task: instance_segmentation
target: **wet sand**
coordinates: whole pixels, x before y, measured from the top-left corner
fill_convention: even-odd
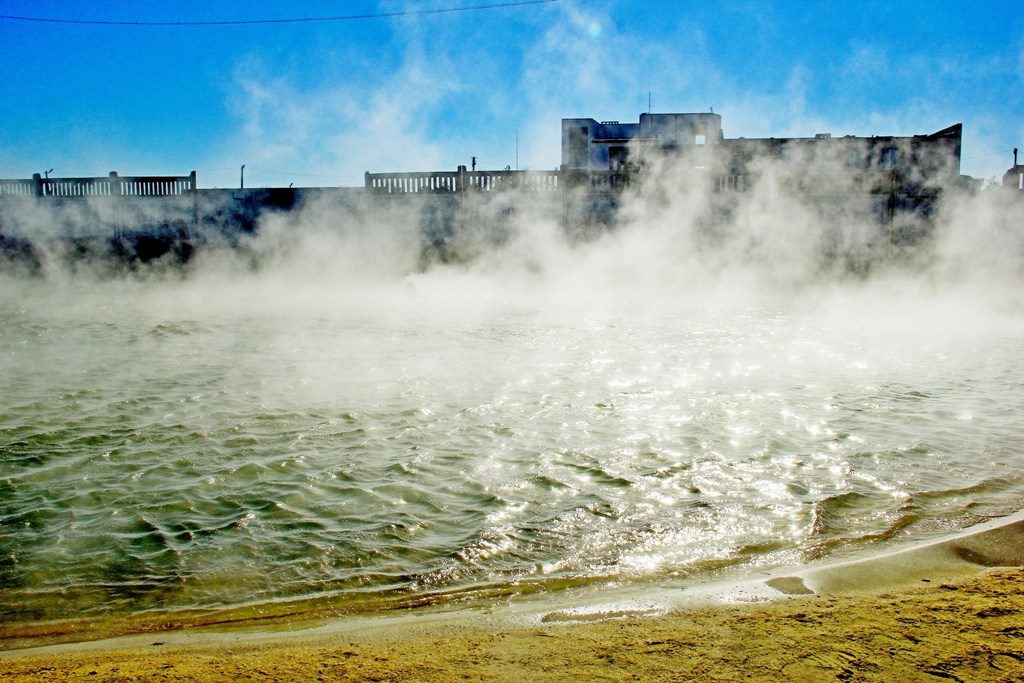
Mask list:
[[[124,639],[0,653],[0,679],[7,680],[398,680],[593,680],[738,680],[902,680],[1017,681],[1024,677],[1024,524],[1017,520],[843,564],[808,568],[758,581],[734,584],[733,590],[719,593],[717,603],[695,601],[654,616],[566,609],[534,614],[534,619],[479,616],[475,618],[408,616],[287,633],[144,634]]]
[[[162,645],[158,634],[148,647],[27,656],[0,660],[0,678],[7,680],[235,680],[253,678],[276,680],[445,680],[457,679],[584,680],[591,679],[722,680],[779,678],[791,680],[931,679],[1007,681],[1024,679],[1024,569],[995,569],[949,583],[929,582],[907,592],[795,598],[763,604],[725,605],[685,609],[654,617],[637,617],[585,623],[557,623],[496,630],[443,625],[434,630],[415,628],[406,633],[368,633],[309,639],[180,646]]]

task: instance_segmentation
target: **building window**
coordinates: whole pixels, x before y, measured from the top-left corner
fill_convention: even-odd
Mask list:
[[[859,148],[854,147],[849,149],[846,156],[846,163],[849,168],[857,168],[861,166],[861,152]]]
[[[695,136],[695,144],[699,146],[700,145],[704,145],[706,142],[706,136],[702,134]]]
[[[589,149],[590,139],[589,128],[585,126],[574,127],[569,130],[569,163],[571,167],[578,168],[585,168],[589,167]]]
[[[609,149],[609,170],[613,172],[624,172],[628,170],[628,157],[629,149],[625,146],[611,146]]]
[[[893,170],[899,167],[900,158],[899,157],[899,151],[894,148],[885,148],[882,152],[880,159],[880,168],[883,170]]]

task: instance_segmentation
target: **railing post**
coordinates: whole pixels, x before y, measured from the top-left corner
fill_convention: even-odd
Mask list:
[[[561,226],[564,234],[568,234],[570,226],[569,223],[569,207],[568,184],[566,180],[568,169],[567,164],[561,164],[558,169],[558,182],[562,203],[562,217]]]
[[[126,232],[126,228],[122,221],[124,210],[118,201],[113,202],[112,210],[114,218],[114,238],[119,241],[123,239]],[[111,171],[108,176],[108,182],[110,186],[110,196],[119,197],[123,195],[122,186],[120,179],[116,171]]]
[[[458,174],[457,179],[457,192],[464,193],[466,189],[466,179],[467,169],[465,165],[459,165],[457,170]]]
[[[367,170],[365,173],[364,171],[364,187],[366,188],[371,188],[370,174]]]
[[[190,237],[194,237],[198,234],[199,216],[198,189],[197,180],[197,173],[194,169],[190,174],[190,192],[192,195],[193,200],[192,204],[193,214],[193,233]]]
[[[35,173],[32,177],[35,184],[34,188],[35,196],[39,197],[43,197],[43,184],[42,177],[40,173]]]

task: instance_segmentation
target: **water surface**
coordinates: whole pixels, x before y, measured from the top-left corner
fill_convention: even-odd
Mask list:
[[[741,296],[708,302],[699,292],[616,295],[617,289],[562,292],[440,272],[362,287],[250,276],[234,279],[5,280],[0,306],[0,618],[9,625],[34,620],[228,607],[270,601],[471,592],[497,586],[696,579],[724,568],[777,566],[939,532],[1018,509],[1024,488],[1024,377],[1020,365],[1024,324],[1018,312],[982,310],[976,300],[933,298],[853,285],[776,298]]]

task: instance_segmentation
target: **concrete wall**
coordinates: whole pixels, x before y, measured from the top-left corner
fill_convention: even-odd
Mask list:
[[[652,144],[659,147],[682,147],[703,144],[711,145],[720,143],[722,136],[721,115],[710,113],[687,113],[683,114],[641,114],[639,125],[640,136],[653,140]],[[698,136],[703,137],[702,141],[698,141]]]
[[[635,154],[641,141],[645,146],[660,149],[673,149],[718,144],[722,139],[721,116],[711,113],[685,113],[681,114],[641,114],[639,123],[601,122],[588,118],[562,119],[562,163],[570,170],[601,171],[617,170],[616,161],[621,162],[623,151]]]

